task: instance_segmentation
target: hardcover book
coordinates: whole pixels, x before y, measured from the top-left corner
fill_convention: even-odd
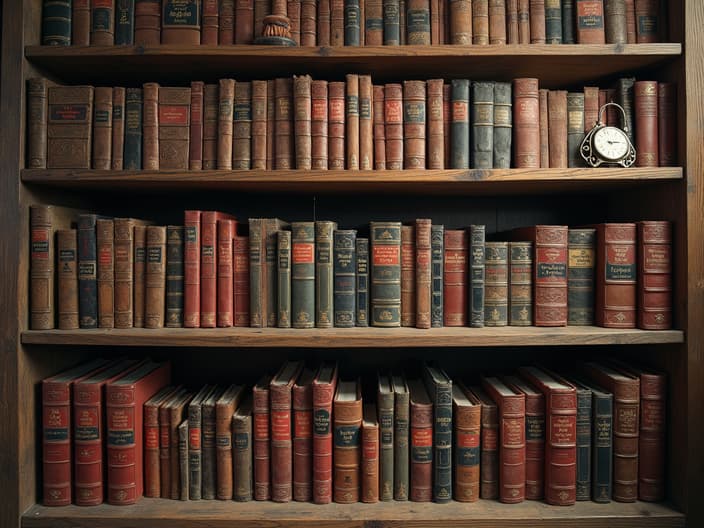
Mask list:
[[[533,246],[531,242],[509,242],[509,326],[531,326],[533,322],[533,273]]]
[[[97,254],[96,231],[97,216],[92,214],[80,214],[78,222],[78,273],[79,295],[79,320],[81,328],[98,328],[97,270]]]
[[[442,327],[444,322],[444,302],[443,298],[444,292],[443,276],[444,260],[444,226],[436,224],[431,226],[431,306],[431,327]]]
[[[458,169],[465,168],[469,168],[470,164],[469,135],[469,85],[470,81],[465,79],[453,79],[451,84],[452,88],[451,147],[451,168]]]
[[[297,328],[313,328],[315,324],[315,289],[316,285],[315,262],[315,222],[292,222],[291,227],[292,238],[291,261],[291,309],[292,327]]]
[[[93,133],[93,140],[92,165],[94,169],[106,170],[111,168],[112,156],[112,151],[113,91],[111,87],[96,87],[94,91]]]
[[[265,375],[258,380],[252,390],[253,396],[252,414],[253,418],[253,436],[252,440],[253,452],[253,466],[254,492],[253,496],[255,500],[269,500],[271,496],[271,488],[270,429],[270,390],[271,376]]]
[[[315,277],[316,299],[315,306],[316,310],[315,321],[315,326],[319,328],[332,328],[334,323],[334,270],[333,235],[338,223],[331,221],[315,221]]]
[[[161,406],[171,398],[180,388],[172,386],[166,386],[145,402],[143,410],[144,436],[144,493],[145,497],[158,498],[162,496],[160,453],[160,420],[159,415]]]
[[[166,327],[175,328],[179,328],[183,326],[183,313],[184,291],[183,285],[184,279],[184,257],[183,248],[184,230],[183,226],[167,226],[166,257]]]
[[[406,327],[415,327],[416,323],[416,243],[415,226],[411,225],[401,225],[401,326]]]
[[[480,470],[480,499],[497,499],[499,495],[499,450],[498,409],[496,404],[479,385],[469,387],[470,392],[479,400],[481,407],[481,437]]]
[[[147,226],[146,233],[144,307],[144,327],[149,328],[163,328],[165,317],[166,279],[166,226]]]
[[[369,326],[369,238],[357,237],[356,243],[356,326],[364,327]]]
[[[638,328],[653,330],[671,329],[672,324],[672,224],[667,221],[642,221],[637,223],[638,237]]]
[[[461,229],[453,230],[447,229],[444,234],[443,289],[443,320],[444,326],[467,326],[467,319],[468,297],[467,265],[468,241],[466,231]]]
[[[538,79],[525,78],[527,79],[515,79],[513,83],[514,111],[513,121],[514,125],[514,144],[515,164],[516,168],[540,168],[540,140],[538,86]],[[532,11],[531,13],[531,25],[533,24]],[[533,27],[531,27],[531,35],[533,35]],[[536,43],[534,38],[532,43]]]
[[[380,474],[379,469],[379,425],[376,406],[374,403],[368,403],[363,405],[363,418],[361,430],[361,465],[360,469],[361,475],[361,501],[365,503],[373,503],[379,501],[379,478]]]
[[[410,379],[408,385],[410,408],[410,500],[416,502],[431,502],[433,497],[433,404],[422,381],[418,379]]]
[[[371,287],[371,320],[373,326],[390,327],[400,327],[401,304],[400,277],[400,268],[401,222],[371,222],[370,227],[371,248],[372,252]]]
[[[592,229],[568,229],[568,325],[592,325],[594,321],[594,280],[596,231]]]
[[[356,230],[335,230],[333,235],[334,279],[333,295],[334,301],[334,326],[350,328],[355,326],[356,298],[355,286],[356,282],[356,255],[355,251],[356,241]]]
[[[235,235],[233,242],[233,296],[234,326],[239,327],[250,327],[250,296],[249,291],[250,287],[249,258],[249,237],[245,236]]]
[[[190,110],[191,94],[191,88],[159,87],[158,93],[159,169],[166,169],[187,170],[189,166]],[[196,1],[191,3],[195,5]]]
[[[394,450],[394,501],[405,501],[409,500],[410,483],[409,478],[410,413],[410,392],[404,376],[399,374],[393,374],[390,379],[394,396],[394,424],[393,428]]]
[[[189,403],[187,408],[188,428],[188,448],[189,458],[188,462],[189,472],[189,500],[201,500],[202,494],[202,403],[216,387],[209,385],[205,385],[194,396]]]
[[[473,41],[473,44],[478,45],[489,45],[489,0],[474,0],[472,6]]]
[[[113,219],[98,218],[96,224],[97,264],[96,277],[98,300],[98,328],[114,328],[114,223]]]
[[[92,126],[94,91],[93,86],[49,86],[48,91],[47,148],[46,161],[46,167],[50,169],[75,168],[91,169],[92,135]]]
[[[62,330],[79,329],[79,300],[77,230],[73,229],[59,229],[56,233],[58,259],[56,280],[57,284],[57,296],[56,311],[58,315],[58,328]]]
[[[485,303],[485,225],[472,225],[470,229],[469,267],[470,281],[469,305],[470,323],[470,327],[483,327],[485,319],[484,307]]]
[[[433,365],[425,365],[423,372],[424,381],[433,406],[433,501],[440,503],[449,502],[452,498],[452,439],[453,431],[452,422],[453,418],[452,409],[452,381],[443,369]]]
[[[494,168],[510,168],[512,157],[512,125],[513,121],[512,90],[512,84],[508,82],[496,82],[494,86],[494,113],[493,162]]]
[[[378,415],[378,421],[380,438],[379,451],[379,478],[380,482],[379,491],[379,498],[383,501],[393,500],[394,496],[394,390],[391,375],[377,373],[377,399],[376,407]]]
[[[597,248],[596,265],[596,293],[595,320],[597,325],[610,328],[635,328],[637,315],[636,305],[637,281],[636,237],[636,224],[630,223],[610,223],[596,225]]]
[[[416,219],[415,224],[415,287],[416,297],[415,301],[416,313],[415,319],[417,328],[424,328],[426,329],[431,327],[432,296],[432,260],[431,241],[431,219]]]
[[[508,242],[485,242],[485,279],[484,326],[506,326],[508,322],[508,299],[509,277],[508,263],[509,259]]]
[[[491,169],[494,165],[493,159],[494,113],[494,82],[472,82],[472,104],[471,121],[472,125],[471,144],[471,167],[478,169]]]
[[[361,387],[359,381],[346,381],[340,380],[337,385],[333,406],[334,429],[333,434],[334,441],[333,460],[334,464],[333,487],[334,502],[344,504],[358,502],[360,497],[359,473],[360,465],[361,430],[363,415]]]
[[[480,448],[481,412],[482,406],[480,400],[463,385],[459,383],[452,386],[452,393],[454,428],[454,449],[455,453],[453,470],[454,474],[454,499],[461,502],[474,502],[478,500],[480,495]]]
[[[425,81],[404,80],[403,85],[403,131],[404,143],[403,147],[404,161],[404,169],[426,169],[426,86]],[[411,13],[411,7],[408,12]]]
[[[403,89],[401,84],[386,84],[384,90],[384,115],[386,147],[386,165],[388,170],[403,170],[404,151],[403,108]]]
[[[293,500],[301,502],[308,502],[312,500],[313,485],[312,480],[313,445],[313,380],[316,373],[313,369],[303,368],[292,390],[293,430],[293,471],[292,475],[293,489]]]
[[[291,231],[278,231],[277,234],[277,299],[278,303],[277,320],[277,326],[280,328],[291,328]]]
[[[252,455],[253,435],[252,410],[252,397],[247,397],[234,414],[232,418],[233,458],[234,466],[233,471],[234,475],[233,486],[234,500],[239,502],[250,501],[253,497],[253,459]]]
[[[161,44],[175,44],[200,45],[201,19],[201,0],[164,0],[162,3],[162,19]]]
[[[337,385],[337,363],[325,362],[319,368],[313,382],[313,501],[317,504],[326,504],[332,502],[333,492],[333,435],[332,424],[333,400]]]

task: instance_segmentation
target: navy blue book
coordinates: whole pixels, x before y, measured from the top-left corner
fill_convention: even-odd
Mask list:
[[[96,272],[97,264],[97,254],[96,225],[98,216],[94,214],[80,214],[78,224],[78,270],[79,292],[79,322],[80,328],[98,328],[97,276]]]
[[[42,12],[42,45],[69,46],[71,43],[72,0],[44,0]]]
[[[369,294],[369,242],[368,238],[360,238],[356,238],[356,326],[364,327],[368,326]]]
[[[134,29],[135,25],[134,20],[135,0],[116,0],[115,9],[115,45],[132,45],[134,42]]]

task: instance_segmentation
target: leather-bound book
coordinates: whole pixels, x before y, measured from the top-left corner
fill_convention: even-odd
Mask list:
[[[179,499],[183,501],[189,500],[189,466],[188,435],[188,421],[184,420],[177,428],[178,436],[178,448],[179,470],[180,481],[179,484]]]
[[[203,151],[204,133],[203,128],[204,106],[204,83],[201,81],[191,81],[191,88],[190,116],[189,135],[189,170],[201,170],[203,167]]]
[[[38,77],[36,78],[31,78],[27,80],[27,118],[26,122],[27,130],[27,153],[26,168],[46,168],[47,158],[47,117],[48,83],[46,79]]]
[[[98,218],[96,224],[97,264],[96,277],[98,297],[98,328],[114,328],[114,223],[112,219]]]
[[[550,123],[549,118],[549,90],[545,89],[539,89],[539,118],[540,140],[540,168],[546,168],[550,167],[550,134],[549,127]]]
[[[423,376],[428,394],[433,404],[433,501],[440,503],[449,502],[452,498],[452,443],[453,429],[452,424],[453,420],[452,407],[452,381],[443,369],[431,364],[425,364],[423,371]]]
[[[611,328],[636,328],[637,267],[636,248],[636,225],[632,223],[608,223],[597,225],[596,286],[595,322],[599,326]]]
[[[299,45],[308,47],[317,45],[316,44],[317,12],[317,0],[302,0],[301,3],[300,28],[300,41]]]
[[[134,231],[137,224],[144,225],[142,221],[126,218],[114,218],[114,322],[115,328],[132,328],[134,320],[134,257],[135,250]]]
[[[514,105],[514,113],[513,117],[514,125],[514,144],[515,166],[519,168],[540,168],[540,143],[538,79],[515,79],[513,87]]]
[[[115,28],[114,45],[132,45],[134,42],[134,18],[135,0],[116,0],[115,5]]]
[[[443,121],[443,168],[451,168],[451,160],[452,144],[451,140],[452,122],[452,84],[444,84],[443,87],[442,109]]]
[[[315,283],[316,295],[315,308],[316,306],[315,325],[319,328],[331,328],[334,324],[334,266],[333,235],[338,225],[331,221],[315,221],[315,263],[316,269],[315,273],[316,279]]]
[[[488,7],[489,44],[507,44],[507,31],[506,8],[506,0],[489,0]]]
[[[498,408],[494,402],[479,385],[472,386],[468,389],[478,400],[481,405],[481,437],[480,470],[480,499],[497,499],[499,495],[499,457],[498,448],[499,442],[498,419]]]
[[[443,289],[443,326],[467,326],[467,321],[468,296],[467,265],[468,240],[466,231],[461,229],[455,230],[447,230],[444,233]]]
[[[485,242],[485,288],[484,311],[484,326],[508,326],[508,317],[509,257],[508,242]]]
[[[277,297],[277,269],[276,256],[277,232],[281,230],[288,229],[289,224],[277,218],[268,218],[264,220],[263,240],[264,270],[264,292],[265,296],[262,303],[263,309],[262,313],[266,315],[266,326],[271,327],[277,326],[277,308],[278,304]]]
[[[403,169],[404,153],[403,97],[403,89],[401,84],[386,84],[384,92],[384,113],[385,127],[386,149],[386,168],[389,170],[399,170]]]
[[[345,169],[345,92],[346,84],[343,82],[328,82],[328,167],[331,169]]]
[[[451,168],[469,168],[470,159],[469,144],[469,87],[470,81],[465,79],[453,79],[451,83],[452,87],[451,150]]]
[[[470,327],[484,327],[485,317],[484,307],[485,303],[485,280],[486,276],[485,263],[486,259],[485,236],[485,225],[471,225],[469,232],[469,307]]]
[[[374,503],[379,501],[380,495],[379,483],[380,471],[380,451],[379,422],[377,416],[377,411],[375,403],[369,403],[363,405],[363,419],[361,429],[361,465],[360,469],[361,477],[361,501],[365,503]]]
[[[406,0],[406,44],[411,45],[430,45],[431,41],[430,16],[430,0]]]
[[[303,361],[286,361],[271,381],[269,389],[271,414],[271,479],[272,486],[271,493],[272,500],[276,502],[288,502],[292,500],[293,494],[293,454],[292,431],[292,389],[303,368]]]
[[[489,36],[489,0],[473,0],[472,9],[473,39],[473,45],[487,45],[490,43]]]
[[[219,19],[219,0],[202,0],[202,16],[201,39],[200,43],[203,45],[214,46],[218,45],[218,37],[220,20]]]
[[[431,296],[430,305],[431,327],[442,327],[444,323],[444,303],[443,299],[444,291],[443,283],[444,267],[444,226],[436,224],[431,226],[431,251],[430,255],[431,259]]]
[[[334,440],[333,457],[334,468],[333,483],[333,498],[336,503],[346,504],[358,502],[360,497],[360,488],[359,477],[361,453],[361,427],[363,419],[363,410],[361,390],[361,385],[359,381],[346,381],[340,380],[337,384],[333,405],[333,436]]]
[[[356,279],[356,299],[355,303],[356,309],[355,322],[356,326],[365,327],[369,325],[369,242],[368,238],[357,237],[355,245],[356,261],[356,267],[355,271]]]
[[[170,169],[187,170],[189,165],[188,155],[189,151],[191,88],[159,87],[159,113],[158,117],[159,129],[159,169]]]
[[[461,502],[474,502],[478,500],[480,495],[480,446],[481,414],[482,406],[480,400],[461,383],[452,386],[452,397],[454,428],[454,446],[455,454],[453,472],[454,470],[454,499]]]
[[[115,44],[115,0],[91,0],[90,44],[94,46],[111,46]],[[68,26],[68,33],[70,33],[70,20]]]
[[[312,102],[311,96],[312,80],[309,75],[304,75],[300,76],[294,76],[293,84],[294,100],[294,127],[295,149],[295,165],[296,169],[310,170],[312,167]]]
[[[319,368],[313,381],[313,502],[317,504],[326,504],[332,502],[333,490],[333,434],[332,425],[333,401],[337,384],[337,364],[332,362],[324,362]]]
[[[531,40],[530,29],[530,0],[518,0],[517,17],[518,15],[518,44],[530,44]]]
[[[472,168],[483,169],[493,169],[493,154],[494,116],[494,82],[473,82],[472,87],[472,107],[471,118],[472,127],[471,142],[471,152]]]
[[[391,387],[394,397],[393,435],[394,443],[393,466],[394,470],[393,485],[394,501],[409,501],[409,481],[410,409],[410,392],[404,376],[396,373],[390,377]]]
[[[400,4],[399,0],[383,0],[383,45],[398,45],[401,43],[400,30]]]
[[[144,497],[158,498],[161,497],[160,452],[160,421],[159,417],[160,407],[171,398],[179,388],[172,386],[167,386],[162,389],[144,403],[143,410],[144,438]]]
[[[578,44],[603,44],[606,42],[604,22],[604,11],[603,0],[576,0],[577,40]]]
[[[311,160],[311,168],[316,169],[328,169],[328,82],[324,80],[313,80],[310,84],[310,93],[311,97],[310,112]]]
[[[364,31],[364,45],[371,46],[381,46],[384,42],[384,17],[382,4],[382,0],[363,0],[365,9]]]
[[[345,8],[345,0],[329,0],[330,6],[330,39],[329,46],[343,46],[345,43],[344,37],[345,21],[344,6]]]
[[[184,328],[195,328],[200,327],[201,289],[201,222],[202,212],[197,210],[186,210],[184,216]]]
[[[251,44],[255,38],[254,31],[254,0],[237,0],[235,3],[235,19],[234,44]]]
[[[530,22],[531,44],[546,44],[546,31],[545,8],[546,0],[530,0]]]
[[[373,170],[374,154],[373,119],[373,104],[372,81],[370,75],[359,75],[359,82],[359,168],[362,170]]]
[[[628,42],[626,16],[626,0],[604,0],[605,35],[606,43],[615,44],[624,44]]]
[[[616,502],[636,502],[638,495],[639,436],[640,410],[640,382],[639,378],[615,369],[603,364],[594,362],[585,362],[580,365],[581,369],[592,379],[613,395],[613,498]]]
[[[659,150],[658,141],[659,137],[658,126],[658,81],[636,81],[634,85],[634,100],[635,130],[636,166],[643,167],[659,167]]]
[[[277,254],[276,258],[277,264],[277,325],[280,328],[291,328],[291,248],[292,244],[290,231],[277,231]]]
[[[200,389],[190,401],[187,408],[187,413],[189,436],[188,444],[189,458],[189,500],[201,500],[202,494],[202,403],[216,387],[209,385],[205,385]]]
[[[391,501],[394,497],[394,396],[393,379],[390,375],[377,373],[377,391],[376,406],[380,437],[379,444],[379,499],[383,501]]]
[[[42,475],[43,495],[42,504],[46,506],[59,506],[70,505],[72,501],[72,452],[71,439],[74,428],[72,424],[72,388],[75,383],[106,368],[110,362],[103,359],[96,359],[42,380]]]
[[[184,230],[183,226],[167,226],[166,257],[166,321],[165,326],[171,328],[179,328],[183,326],[184,274],[184,257],[183,248]]]
[[[312,383],[316,372],[308,368],[303,368],[292,390],[293,430],[293,468],[292,472],[293,492],[293,500],[301,502],[310,502],[312,498],[313,423],[313,392]]]
[[[596,251],[595,245],[596,241],[596,233],[594,229],[569,229],[568,234],[568,325],[592,325],[594,321],[594,275]]]
[[[141,366],[116,380],[106,385],[106,418],[107,500],[108,504],[117,505],[134,504],[143,494],[143,406],[146,401],[169,383],[170,377],[170,362],[158,363],[147,361]]]
[[[433,404],[421,380],[417,379],[408,380],[408,387],[410,406],[410,500],[416,502],[431,502],[433,497]]]
[[[636,43],[653,43],[662,41],[660,17],[660,2],[657,0],[635,0]]]
[[[526,500],[542,500],[544,496],[546,452],[545,453],[546,437],[545,395],[520,377],[515,375],[502,377],[502,381],[511,388],[525,395],[526,417]]]
[[[264,219],[260,218],[249,218],[248,222],[249,228],[249,269],[250,307],[250,326],[258,328],[266,327],[267,321],[265,305],[265,297],[266,293],[265,288],[266,281],[265,260],[265,252]]]
[[[112,139],[111,154],[112,152],[111,166],[112,170],[123,170],[124,156],[125,106],[125,87],[114,87],[112,99],[113,104],[112,121]]]
[[[142,88],[127,88],[125,98],[125,130],[123,160],[123,168],[126,170],[141,170],[142,166]]]
[[[507,44],[519,44],[518,13],[518,0],[506,0],[506,15],[507,37]]]
[[[677,162],[677,86],[673,83],[658,83],[658,139],[659,155],[658,157],[660,166],[675,166]]]
[[[443,79],[432,79],[427,81],[427,169],[444,169],[444,132],[443,99]]]
[[[185,421],[187,430],[188,423],[187,416],[187,411],[190,400],[194,397],[194,393],[185,390],[180,396],[173,400],[167,405],[169,417],[169,436],[170,440],[169,453],[170,475],[170,494],[169,498],[173,500],[179,500],[182,496],[182,481],[180,457],[180,432],[179,428]],[[188,486],[186,481],[186,487],[185,494],[188,495]]]
[[[316,42],[318,46],[330,46],[331,24],[331,9],[330,0],[319,0],[317,4]]]
[[[97,253],[96,230],[97,216],[92,214],[80,214],[78,222],[78,271],[79,293],[79,318],[80,328],[98,328],[98,305],[97,282]]]
[[[567,132],[568,164],[569,168],[576,167],[582,167],[586,165],[580,153],[580,149],[584,136],[584,130],[585,126],[584,117],[584,92],[568,92],[567,97]]]
[[[248,396],[237,409],[232,417],[232,447],[233,469],[233,497],[235,501],[241,502],[253,500],[253,485],[252,450],[253,436],[252,413],[252,397]]]
[[[568,250],[568,226],[542,225],[518,229],[514,231],[516,239],[534,242],[534,259],[535,263],[533,275],[534,290],[534,316],[535,326],[565,326],[567,322],[567,272]]]
[[[233,286],[234,290],[233,295],[233,325],[237,327],[250,327],[250,322],[249,312],[250,308],[249,255],[249,237],[245,236],[235,235],[233,242]]]
[[[386,170],[386,144],[385,133],[384,110],[385,106],[384,97],[384,85],[373,85],[372,98],[373,128],[373,149],[374,153],[373,162],[373,170]]]
[[[431,245],[431,219],[415,219],[415,299],[416,315],[415,320],[417,328],[431,328],[432,276]]]
[[[494,88],[494,113],[493,162],[494,168],[510,168],[511,164],[512,142],[512,124],[513,120],[512,115],[512,87],[511,83],[505,82],[496,82]]]
[[[546,43],[551,44],[562,44],[562,9],[561,0],[545,0],[545,19]]]
[[[219,17],[218,40],[219,45],[230,45],[234,44],[235,34],[235,0],[220,0],[219,11]]]
[[[162,2],[161,44],[199,45],[201,38],[201,0],[166,0]]]
[[[267,157],[267,137],[269,124],[267,118],[267,103],[268,99],[267,88],[267,81],[257,80],[251,81],[251,168],[261,170],[266,169]]]
[[[159,45],[161,38],[161,3],[157,0],[135,0],[135,28],[134,43],[138,45]]]
[[[235,218],[227,214],[213,211],[202,211],[201,216],[200,261],[200,327],[216,328],[218,320],[218,308],[223,314],[230,313],[223,318],[223,322],[231,326],[232,316],[232,298],[230,294],[232,290],[232,237],[236,231],[236,223],[231,227],[223,227],[223,238],[230,241],[224,241],[223,253],[229,254],[229,260],[221,270],[219,266],[220,247],[219,224],[224,220],[229,220],[235,222]],[[218,293],[221,288],[223,296],[223,305],[219,306]],[[218,280],[222,272],[222,288],[219,287]],[[224,296],[228,296],[229,302],[227,300]]]
[[[575,0],[562,0],[562,43],[567,44],[573,44],[577,43],[575,24],[576,19],[575,10]]]
[[[584,87],[584,132],[587,133],[596,125],[600,108],[599,103],[599,87]]]
[[[344,46],[361,46],[361,21],[360,0],[344,0]]]
[[[208,500],[212,500],[216,499],[217,475],[216,431],[216,403],[222,394],[222,389],[216,387],[202,402],[202,498]]]
[[[356,256],[355,252],[356,238],[356,230],[335,230],[333,237],[333,269],[334,279],[333,292],[334,314],[334,327],[355,327],[356,297],[355,289],[356,279]]]
[[[41,33],[41,45],[66,46],[79,44],[73,41],[72,36],[72,4],[71,0],[52,1],[46,0],[42,2],[41,13],[42,18]],[[81,13],[82,17],[87,16],[90,21],[90,8],[86,0],[86,6],[80,6],[83,12]],[[87,45],[88,41],[82,44]],[[88,27],[90,27],[90,22],[88,22]],[[73,10],[77,9],[74,5]]]
[[[430,43],[433,45],[441,44],[440,39],[440,26],[441,24],[440,16],[441,3],[444,10],[444,3],[439,0],[430,0]]]
[[[263,375],[253,388],[253,437],[254,495],[254,500],[269,500],[271,496],[270,461],[270,388],[271,376]]]
[[[47,153],[46,168],[91,168],[92,136],[92,125],[94,90],[92,86],[49,86],[48,91]]]
[[[291,227],[292,238],[291,261],[291,325],[295,328],[313,328],[315,324],[315,228],[314,222],[292,222]]]
[[[159,449],[160,497],[167,498],[171,498],[171,473],[170,452],[171,442],[170,438],[171,434],[170,423],[170,404],[182,396],[187,390],[182,387],[178,387],[169,398],[163,401],[158,410],[159,436]]]
[[[568,136],[567,117],[567,91],[559,90],[551,90],[548,95],[549,145],[549,156],[550,158],[549,167],[554,168],[568,168],[568,147],[567,140]]]
[[[235,170],[242,169],[246,170],[251,168],[252,154],[251,146],[252,140],[252,117],[251,82],[238,81],[235,86],[233,122],[232,168]]]
[[[135,225],[134,232],[134,286],[133,291],[134,295],[133,300],[134,322],[134,327],[139,328],[144,327],[145,306],[146,266],[146,258],[147,254],[146,243],[146,225]]]
[[[56,231],[58,263],[56,276],[57,286],[57,297],[56,310],[58,314],[58,322],[57,327],[62,330],[79,329],[79,307],[77,234],[76,229],[60,229]]]
[[[672,226],[670,222],[664,221],[642,221],[637,223],[638,235],[638,328],[652,330],[672,329]]]
[[[355,74],[346,74],[345,121],[345,145],[346,157],[345,168],[349,170],[357,170],[361,167],[359,165],[360,143],[359,116],[359,75]]]
[[[533,322],[533,273],[533,248],[531,242],[509,242],[509,326],[532,326]]]
[[[401,303],[401,222],[371,222],[370,226],[371,258],[371,320],[373,326],[392,327],[400,327]]]
[[[622,117],[620,112],[613,112],[614,121],[610,116],[609,121],[611,126],[618,126],[622,127],[628,125],[628,134],[631,141],[635,144],[634,115],[634,91],[635,77],[626,77],[618,80],[616,84],[614,102],[617,102],[624,110],[626,117],[626,123],[622,122]]]
[[[166,270],[166,226],[146,226],[145,279],[145,286],[144,297],[145,301],[144,324],[145,328],[163,328],[165,316]]]
[[[232,165],[233,124],[234,106],[235,82],[233,79],[220,79],[218,95],[219,99],[217,145],[217,168],[221,170],[232,170]]]
[[[94,169],[98,169],[107,170],[111,168],[112,152],[112,123],[113,99],[112,88],[108,87],[96,87],[94,91],[93,134],[93,142],[92,165]]]

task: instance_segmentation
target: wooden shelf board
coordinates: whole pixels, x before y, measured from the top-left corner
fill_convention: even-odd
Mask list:
[[[130,189],[232,189],[249,191],[326,192],[353,191],[393,192],[406,194],[423,193],[500,194],[597,191],[622,187],[651,184],[683,179],[682,167],[661,167],[657,168],[601,168],[541,169],[466,169],[379,171],[318,170],[314,171],[284,170],[269,171],[255,170],[243,171],[210,170],[200,171],[127,171],[64,169],[26,169],[22,171],[22,182],[68,188]]]
[[[532,501],[509,505],[494,501],[481,500],[475,503],[453,502],[446,504],[403,502],[381,502],[374,504],[339,504],[319,505],[295,502],[280,504],[271,502],[191,501],[187,502],[159,499],[143,499],[133,506],[61,507],[51,508],[35,505],[22,516],[22,528],[177,528],[196,526],[221,527],[296,528],[325,527],[348,528],[431,528],[452,526],[472,528],[525,527],[578,527],[601,528],[606,526],[621,528],[679,528],[685,526],[685,516],[666,505],[640,502],[599,504],[591,502],[578,502],[575,506],[558,507]]]
[[[73,82],[94,82],[117,81],[124,83],[176,80],[183,82],[183,73],[188,72],[190,79],[213,80],[225,75],[235,75],[241,79],[306,73],[332,79],[350,72],[373,74],[376,82],[405,78],[412,75],[418,78],[455,78],[465,76],[478,80],[486,79],[507,80],[519,77],[538,77],[545,88],[564,87],[579,82],[592,81],[622,73],[654,67],[682,55],[682,45],[678,43],[657,43],[652,44],[558,45],[418,46],[310,47],[272,48],[268,46],[188,46],[170,45],[148,46],[26,46],[24,55],[34,64],[61,79],[69,79]]]
[[[519,327],[488,328],[449,327],[426,330],[411,328],[335,328],[329,329],[229,328],[127,329],[35,330],[22,332],[23,344],[109,346],[157,346],[190,347],[342,348],[391,347],[401,348],[420,347],[468,347],[597,345],[668,344],[684,342],[684,332],[678,330],[654,331],[573,326],[557,328]]]

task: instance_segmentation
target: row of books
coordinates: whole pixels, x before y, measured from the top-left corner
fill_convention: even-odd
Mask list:
[[[194,81],[190,87],[164,87],[148,82],[141,88],[74,86],[50,86],[46,78],[31,79],[28,84],[28,168],[70,168],[126,170],[279,169],[332,169],[367,170],[495,168],[585,167],[580,148],[584,135],[596,125],[602,105],[617,101],[625,110],[625,121],[613,105],[601,116],[603,123],[627,129],[636,150],[636,167],[672,166],[676,164],[676,84],[622,78],[610,90],[591,86],[575,92],[540,89],[538,79],[524,78],[506,82],[432,79],[373,86],[370,75],[347,74],[345,82],[313,80],[307,75],[264,81],[238,81],[222,78],[217,85]]]
[[[614,328],[671,329],[672,323],[672,229],[669,222],[607,223],[588,228],[537,225],[490,237],[512,241],[486,241],[485,225],[473,225],[468,229],[448,229],[427,219],[417,219],[411,226],[395,222],[370,222],[369,238],[358,236],[355,229],[340,229],[334,221],[293,222],[264,218],[249,218],[248,233],[231,215],[210,211],[185,211],[184,226],[155,226],[131,219],[80,214],[77,229],[70,229],[71,217],[62,221],[59,208],[41,205],[31,207],[31,329],[54,329],[56,311],[59,329],[95,328],[234,327],[324,328],[365,326],[429,328],[447,326],[535,326],[596,325]],[[56,304],[53,298],[55,281],[59,292]]]
[[[561,44],[647,43],[664,41],[664,26],[660,0],[475,0],[471,1],[429,0],[287,0],[279,4],[290,19],[292,40],[299,46],[354,46],[455,44],[459,45],[516,44]],[[42,43],[46,45],[156,45],[160,44],[213,45],[251,44],[262,35],[264,17],[273,13],[271,0],[195,0],[178,2],[171,0],[108,0],[94,3],[65,0],[43,0]]]
[[[93,361],[43,381],[43,430],[44,504],[48,506],[102,504],[129,505],[143,496],[188,500],[210,499],[229,500],[312,501],[319,504],[400,500],[445,502],[497,499],[506,504],[538,499],[554,505],[573,505],[578,499],[605,503],[664,500],[667,389],[666,374],[622,362],[582,362],[560,374],[541,366],[525,366],[505,374],[483,374],[468,384],[452,379],[437,364],[424,364],[416,373],[378,373],[370,391],[363,391],[361,379],[343,379],[335,362],[324,362],[315,369],[306,367],[303,361],[286,361],[274,376],[264,374],[253,387],[205,385],[198,390],[170,384],[169,364],[120,359]]]

